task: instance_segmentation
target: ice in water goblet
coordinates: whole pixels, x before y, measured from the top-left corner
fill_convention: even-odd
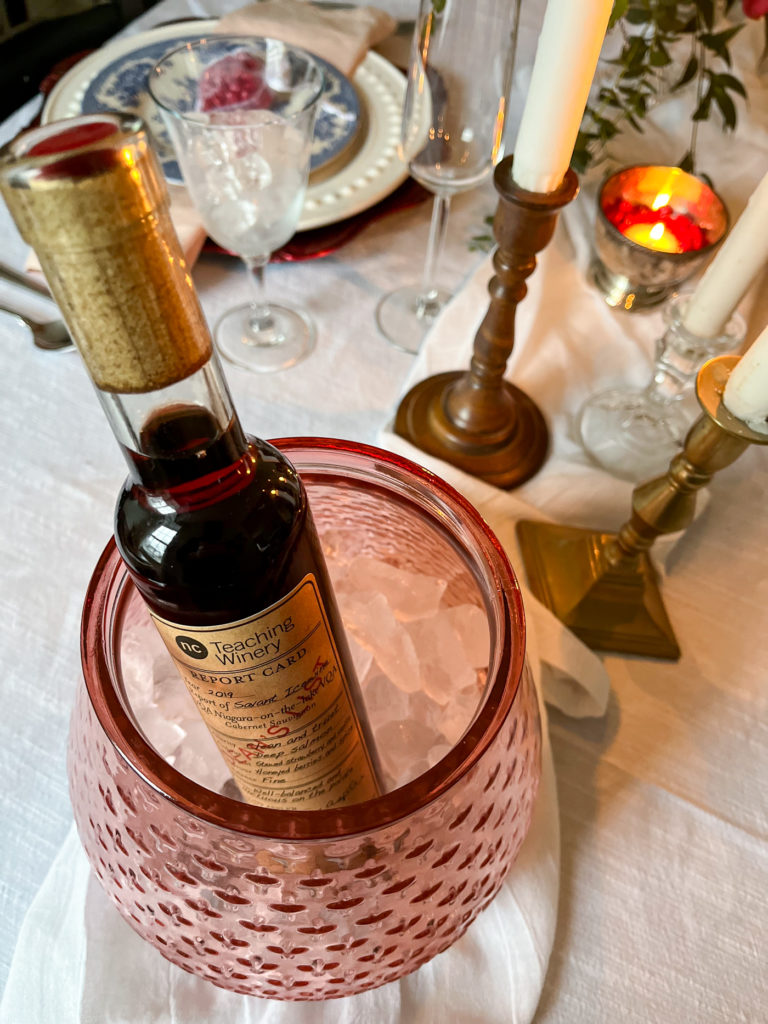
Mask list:
[[[438,263],[442,252],[450,201],[455,194],[474,188],[487,178],[502,153],[502,137],[510,87],[519,13],[519,0],[444,0],[421,0],[412,44],[404,106],[401,149],[412,176],[435,195],[427,249],[421,284],[400,288],[386,295],[377,306],[376,318],[379,329],[394,346],[411,353],[418,351],[425,333],[451,294],[436,284]]]
[[[263,274],[272,252],[288,241],[296,230],[307,187],[315,116],[324,81],[323,69],[309,54],[275,39],[217,36],[186,44],[166,55],[149,75],[149,92],[161,111],[188,189],[210,237],[221,246],[243,258],[254,287],[252,302],[228,311],[215,326],[215,339],[221,353],[231,361],[253,371],[274,371],[296,364],[312,350],[316,328],[305,312],[265,300]]]

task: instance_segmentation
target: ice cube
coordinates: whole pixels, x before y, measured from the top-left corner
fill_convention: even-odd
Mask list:
[[[486,611],[474,604],[464,604],[447,609],[447,615],[450,623],[461,643],[468,661],[474,668],[484,668],[489,664],[490,644],[490,631]]]
[[[362,591],[375,591],[384,596],[392,611],[400,621],[410,621],[428,617],[436,611],[446,587],[445,580],[395,567],[387,563],[368,556],[359,556],[350,563],[346,584]]]
[[[228,241],[232,248],[236,250],[238,246],[236,240],[242,235],[258,223],[259,215],[258,207],[254,203],[238,198],[233,199],[216,196],[217,201],[211,204],[207,211],[207,220],[210,225],[210,233],[214,236]]]
[[[350,562],[350,549],[348,532],[344,529],[333,524],[319,523],[318,528],[329,571],[334,580],[345,578]]]
[[[363,690],[365,702],[371,725],[374,730],[393,721],[400,721],[410,716],[409,697],[380,672],[374,672],[363,682]]]
[[[358,643],[356,639],[351,634],[346,636],[358,680],[362,681],[367,675],[373,664],[374,660],[372,652]]]
[[[142,604],[135,602],[127,607],[123,628],[123,644],[121,652],[121,661],[124,683],[132,704],[136,707],[145,707],[154,702],[154,693],[155,681],[162,675],[169,660],[163,644],[156,631],[147,629],[144,625],[146,612]]]
[[[426,762],[428,752],[439,740],[438,734],[422,722],[407,719],[402,721],[390,721],[374,731],[380,758],[385,769],[396,781],[413,772],[413,766],[421,761]]]
[[[453,745],[445,742],[438,742],[428,750],[427,760],[429,767],[433,767],[436,764],[453,749]]]
[[[470,725],[478,709],[482,690],[477,686],[472,686],[455,694],[444,708],[438,724],[439,730],[442,735],[451,745],[455,745]]]
[[[228,173],[228,152],[225,138],[216,136],[208,132],[196,133],[188,139],[188,158],[196,167],[205,171],[207,175],[213,176],[219,168],[224,173]]]
[[[142,708],[139,718],[142,730],[149,742],[161,756],[167,759],[171,758],[185,738],[185,730],[178,724],[169,719],[164,708],[153,703]]]
[[[196,720],[190,720],[187,724],[186,735],[183,742],[179,744],[174,762],[176,769],[190,779],[215,791],[221,791],[231,774],[206,725],[197,714]]]
[[[252,191],[255,186],[260,190],[268,187],[273,182],[273,174],[269,164],[257,151],[251,150],[238,159],[236,166],[238,176],[244,187]]]
[[[403,766],[399,774],[393,778],[393,784],[392,788],[398,788],[405,785],[425,772],[429,769],[430,765],[427,759],[423,758],[416,761],[409,762]]]
[[[345,610],[348,615],[347,628],[361,646],[369,650],[383,672],[400,689],[407,693],[416,691],[421,687],[417,654],[412,639],[396,620],[386,599],[382,594],[368,595],[348,595],[345,604]]]
[[[196,720],[200,717],[195,704],[188,690],[172,663],[168,665],[167,658],[164,663],[165,670],[155,675],[154,698],[155,703],[162,708],[168,720],[181,724]]]
[[[147,646],[138,635],[133,635],[127,630],[122,652],[122,660],[125,685],[131,696],[131,701],[137,708],[146,706],[153,701],[155,670],[155,655]]]
[[[408,623],[407,628],[424,666],[424,688],[432,698],[444,704],[453,693],[476,682],[477,672],[467,657],[465,648],[453,624],[453,618],[446,608],[428,619]]]
[[[433,700],[421,690],[408,695],[408,717],[416,721],[422,722],[432,729],[438,731],[443,709],[440,704]]]
[[[441,760],[464,734],[479,708],[490,652],[489,628],[483,609],[469,603],[447,608],[442,603],[447,585],[443,579],[416,574],[362,554],[350,557],[349,532],[334,525],[322,532],[325,550],[372,729],[389,788],[404,784]],[[149,742],[184,774],[216,792],[232,782],[228,770],[158,635],[149,625],[144,608],[138,605],[127,614],[122,656],[126,689],[136,717]]]

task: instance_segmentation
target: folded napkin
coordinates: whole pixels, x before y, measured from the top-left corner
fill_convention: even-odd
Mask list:
[[[397,23],[389,14],[374,7],[360,7],[353,9],[325,10],[304,0],[264,0],[224,15],[220,20],[215,31],[229,35],[246,34],[276,38],[292,45],[306,49],[327,61],[347,76],[351,76],[363,60],[369,48],[382,41],[394,31]]]

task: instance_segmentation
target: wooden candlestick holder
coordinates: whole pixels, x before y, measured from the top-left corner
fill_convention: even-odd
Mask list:
[[[647,553],[657,537],[687,528],[694,518],[697,491],[708,483],[714,473],[735,461],[750,444],[768,445],[768,434],[758,433],[728,411],[721,400],[725,385],[738,356],[721,356],[706,363],[697,374],[697,396],[704,411],[687,435],[682,452],[673,457],[666,474],[634,488],[631,518],[614,534],[521,519],[516,528],[532,592],[591,648],[675,660],[681,653],[662,600],[657,575]]]
[[[470,370],[442,373],[421,381],[404,397],[398,409],[393,430],[424,451],[498,487],[510,489],[523,483],[537,472],[547,455],[548,432],[544,417],[530,397],[503,377],[513,347],[516,308],[527,292],[526,280],[536,267],[536,255],[551,241],[559,212],[578,193],[578,178],[570,169],[558,191],[541,195],[519,188],[512,179],[512,156],[501,161],[495,170],[494,183],[500,197],[494,220],[494,235],[499,246],[493,258],[495,274],[487,287],[492,300],[475,338]]]

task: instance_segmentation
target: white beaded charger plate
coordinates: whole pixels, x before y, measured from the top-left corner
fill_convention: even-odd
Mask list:
[[[387,196],[407,178],[408,168],[398,154],[403,104],[406,85],[404,75],[384,58],[371,50],[351,79],[360,97],[361,110],[365,123],[361,126],[360,139],[349,158],[319,180],[310,180],[298,226],[299,231],[326,226],[361,212]],[[90,84],[107,64],[136,48],[137,44],[148,44],[177,37],[183,30],[191,30],[203,36],[215,29],[216,19],[175,23],[117,39],[84,58],[62,77],[48,96],[42,112],[42,123],[78,116],[84,112],[82,104]]]

